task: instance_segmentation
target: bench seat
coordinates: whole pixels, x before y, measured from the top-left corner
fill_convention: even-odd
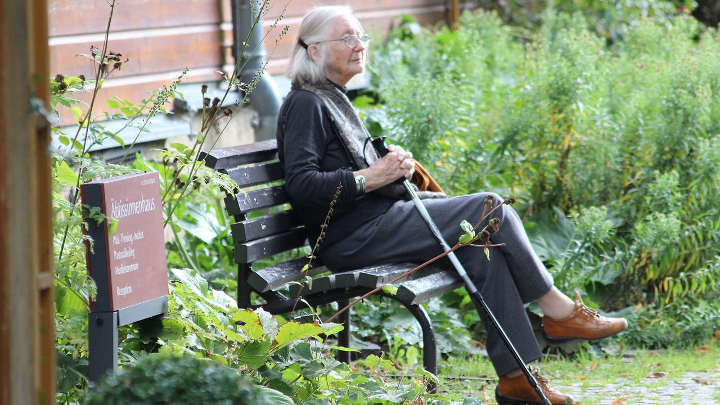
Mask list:
[[[224,198],[226,211],[235,219],[231,229],[234,246],[234,259],[238,266],[238,284],[237,301],[240,308],[263,308],[271,313],[282,314],[294,310],[301,296],[303,302],[313,306],[336,302],[343,308],[353,299],[387,283],[418,265],[411,263],[386,264],[331,273],[316,258],[310,271],[301,271],[309,260],[305,258],[282,260],[263,268],[255,269],[255,263],[260,260],[277,259],[279,254],[309,245],[304,230],[290,209],[284,186],[284,175],[277,157],[277,146],[274,140],[213,150],[201,156],[207,166],[227,175],[237,183],[239,189]],[[461,278],[453,271],[447,271],[431,264],[396,282],[397,292],[392,295],[381,290],[377,294],[397,301],[407,308],[419,323],[423,332],[423,362],[427,371],[437,374],[437,348],[432,322],[421,304],[462,286]],[[350,345],[350,311],[345,311],[338,320],[346,326],[338,335],[339,344],[346,347]],[[337,354],[342,361],[349,361],[350,352],[342,351]],[[431,382],[427,388],[434,392],[435,386]],[[304,283],[308,276],[313,278],[310,284]]]

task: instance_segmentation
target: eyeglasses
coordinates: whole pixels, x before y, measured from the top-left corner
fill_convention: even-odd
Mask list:
[[[369,34],[364,34],[358,37],[357,35],[351,35],[349,34],[344,36],[344,37],[340,39],[328,40],[316,42],[316,44],[327,42],[344,41],[346,45],[350,48],[355,48],[360,42],[365,47],[367,47],[369,43],[371,38]]]

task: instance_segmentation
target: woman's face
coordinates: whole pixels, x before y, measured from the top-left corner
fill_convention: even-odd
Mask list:
[[[353,48],[348,47],[343,40],[327,42],[326,69],[326,77],[335,83],[341,86],[345,86],[352,77],[363,72],[364,70],[366,47],[358,41],[358,44]],[[359,37],[363,34],[360,26],[354,18],[347,16],[342,16],[337,18],[333,21],[331,34],[327,39],[332,40],[342,39],[347,35],[355,35]]]

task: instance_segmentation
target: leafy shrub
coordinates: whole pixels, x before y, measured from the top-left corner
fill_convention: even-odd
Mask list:
[[[131,367],[122,368],[115,373],[107,375],[96,387],[92,388],[84,403],[88,405],[161,404],[257,404],[278,404],[293,405],[292,400],[278,392],[253,383],[233,370],[219,363],[190,356],[155,356],[146,357]]]
[[[641,18],[623,27],[623,35],[610,45],[594,28],[592,19],[579,14],[545,13],[542,29],[517,41],[514,29],[503,25],[497,16],[488,12],[465,13],[457,30],[422,30],[400,40],[397,35],[374,50],[376,105],[360,103],[371,131],[390,135],[392,141],[408,147],[431,170],[448,192],[460,194],[488,189],[517,199],[533,245],[556,277],[557,285],[568,293],[579,287],[604,310],[616,310],[639,304],[649,306],[682,305],[686,299],[709,300],[713,283],[720,279],[718,267],[714,265],[720,255],[720,188],[720,78],[713,68],[720,53],[717,32],[707,30],[690,17],[678,16],[661,23]]]
[[[615,42],[622,40],[628,29],[637,25],[642,21],[648,19],[654,19],[661,24],[671,22],[676,15],[690,12],[698,3],[687,0],[627,0],[621,1],[587,0],[556,0],[552,1],[536,0],[511,0],[500,2],[489,0],[478,0],[477,4],[486,9],[495,11],[502,17],[503,21],[509,24],[535,30],[544,23],[543,17],[547,18],[546,14],[550,12],[559,12],[569,14],[580,14],[589,21],[590,27],[593,32],[609,41]]]

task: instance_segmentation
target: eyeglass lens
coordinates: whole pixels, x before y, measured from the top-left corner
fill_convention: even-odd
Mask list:
[[[359,37],[355,35],[347,35],[344,37],[344,41],[347,46],[351,48],[355,48],[358,44],[360,41],[365,47],[369,42],[371,37],[367,34],[365,34]]]

